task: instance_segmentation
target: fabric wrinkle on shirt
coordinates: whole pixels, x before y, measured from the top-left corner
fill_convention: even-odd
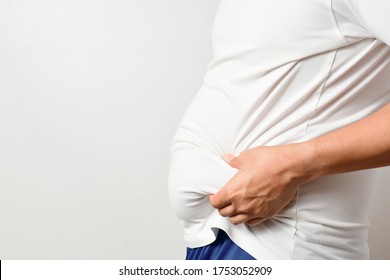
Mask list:
[[[216,239],[216,233],[220,228],[241,248],[257,259],[367,259],[369,253],[367,243],[369,207],[371,200],[375,170],[369,170],[326,176],[301,186],[297,195],[281,213],[254,227],[243,224],[233,225],[209,204],[208,195],[217,192],[237,171],[224,162],[222,156],[227,153],[237,154],[251,147],[280,145],[306,141],[355,122],[371,114],[390,102],[390,1],[380,0],[294,0],[220,0],[212,31],[213,59],[208,65],[203,84],[189,106],[179,124],[171,145],[169,180],[169,193],[172,206],[183,226],[185,244],[190,248],[196,248],[212,244]]]

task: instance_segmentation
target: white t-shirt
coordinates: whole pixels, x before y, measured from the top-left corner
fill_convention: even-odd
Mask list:
[[[297,195],[282,212],[259,225],[251,227],[244,224],[233,225],[209,204],[208,195],[216,193],[238,171],[223,161],[222,155],[226,153],[238,154],[242,151],[255,146],[269,146],[306,141],[364,118],[390,102],[390,0],[220,0],[213,28],[213,48],[214,56],[207,69],[203,84],[182,119],[172,142],[169,181],[169,192],[172,205],[183,225],[185,244],[191,248],[207,245],[214,241],[217,229],[224,229],[233,241],[257,259],[368,259],[367,234],[369,223],[367,217],[372,192],[374,171],[368,170],[323,177],[300,187]]]

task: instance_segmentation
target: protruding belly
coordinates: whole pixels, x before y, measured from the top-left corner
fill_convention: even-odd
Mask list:
[[[215,193],[226,184],[229,179],[238,171],[231,167],[222,159],[222,155],[217,154],[213,152],[200,142],[196,142],[198,138],[185,128],[179,127],[172,143],[171,150],[169,177],[169,193],[172,207],[179,218],[187,220],[196,219],[204,219],[215,210],[210,204],[208,196]]]

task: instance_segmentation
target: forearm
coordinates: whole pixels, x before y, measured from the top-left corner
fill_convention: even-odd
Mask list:
[[[303,144],[302,147],[305,151],[305,155],[307,155],[306,162],[313,178],[331,174],[348,172],[390,165],[390,103],[380,110],[370,116],[348,126],[309,141]]]
[[[382,109],[370,116],[355,123],[307,142],[276,146],[259,146],[243,151],[237,156],[229,154],[222,157],[232,167],[239,170],[216,194],[209,195],[211,205],[218,210],[221,216],[228,217],[233,224],[238,224],[244,222],[250,225],[255,225],[280,212],[293,198],[301,185],[322,176],[384,166],[390,164],[390,103]]]

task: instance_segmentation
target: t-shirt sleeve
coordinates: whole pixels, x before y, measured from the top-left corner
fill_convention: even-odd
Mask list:
[[[390,0],[332,0],[332,6],[339,29],[348,41],[353,41],[365,38],[376,38],[390,46]]]

